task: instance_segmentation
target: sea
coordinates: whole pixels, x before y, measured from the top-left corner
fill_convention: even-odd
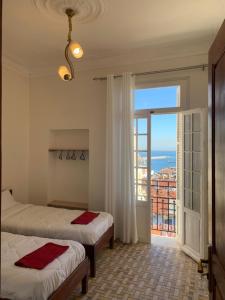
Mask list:
[[[159,151],[155,150],[151,152],[151,170],[155,172],[159,172],[161,169],[166,168],[175,167],[176,169],[176,151]]]
[[[176,168],[176,151],[165,151],[153,150],[151,153],[151,169],[153,173],[158,172],[162,169],[165,168],[169,168],[173,167]],[[146,153],[142,153],[144,152],[140,153],[142,157],[146,156]]]

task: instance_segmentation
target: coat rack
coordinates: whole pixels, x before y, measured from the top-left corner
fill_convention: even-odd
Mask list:
[[[57,158],[61,160],[82,160],[84,161],[88,159],[88,149],[49,149],[49,152],[56,152],[57,154]]]

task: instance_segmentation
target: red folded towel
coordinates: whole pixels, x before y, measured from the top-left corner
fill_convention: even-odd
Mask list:
[[[87,211],[85,212],[71,222],[71,224],[79,224],[84,225],[88,224],[94,220],[99,214],[100,213],[96,213]]]
[[[15,263],[16,267],[17,266],[28,268],[38,269],[40,270],[44,268],[55,259],[66,251],[69,247],[70,246],[64,246],[52,243],[48,243],[43,246],[25,256],[16,262]]]

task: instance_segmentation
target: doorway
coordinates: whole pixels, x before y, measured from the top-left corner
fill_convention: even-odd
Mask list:
[[[134,142],[134,169],[135,191],[137,207],[137,217],[139,240],[143,242],[154,243],[154,238],[172,240],[179,245],[182,250],[196,260],[206,257],[207,233],[207,185],[206,142],[206,131],[205,114],[204,109],[186,110],[179,106],[181,93],[182,96],[182,86],[174,85],[169,87],[146,88],[136,92],[135,97]]]
[[[151,193],[151,225],[152,243],[160,243],[171,244],[172,241],[168,241],[168,237],[174,239],[176,236],[176,216],[177,174],[177,149],[176,151],[177,143],[177,114],[151,114],[151,134],[150,132],[151,139],[151,187],[150,185]]]
[[[139,207],[144,207],[145,217],[149,220],[148,234],[153,243],[157,243],[168,242],[162,238],[176,238],[176,185],[177,171],[176,167],[177,163],[177,117],[176,113],[161,113],[155,114],[150,113],[145,117],[135,118],[134,123],[134,148],[135,186],[136,196]],[[145,212],[149,210],[149,215]]]

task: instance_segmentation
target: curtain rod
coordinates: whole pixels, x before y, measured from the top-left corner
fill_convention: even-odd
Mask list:
[[[157,74],[161,73],[165,73],[179,71],[189,70],[198,69],[202,69],[203,72],[208,66],[208,64],[202,64],[200,65],[195,65],[183,67],[175,68],[166,69],[151,71],[144,72],[138,73],[133,73],[132,76],[141,76]],[[93,80],[107,80],[107,77],[94,77]],[[123,76],[121,75],[115,75],[114,78],[120,78]]]

